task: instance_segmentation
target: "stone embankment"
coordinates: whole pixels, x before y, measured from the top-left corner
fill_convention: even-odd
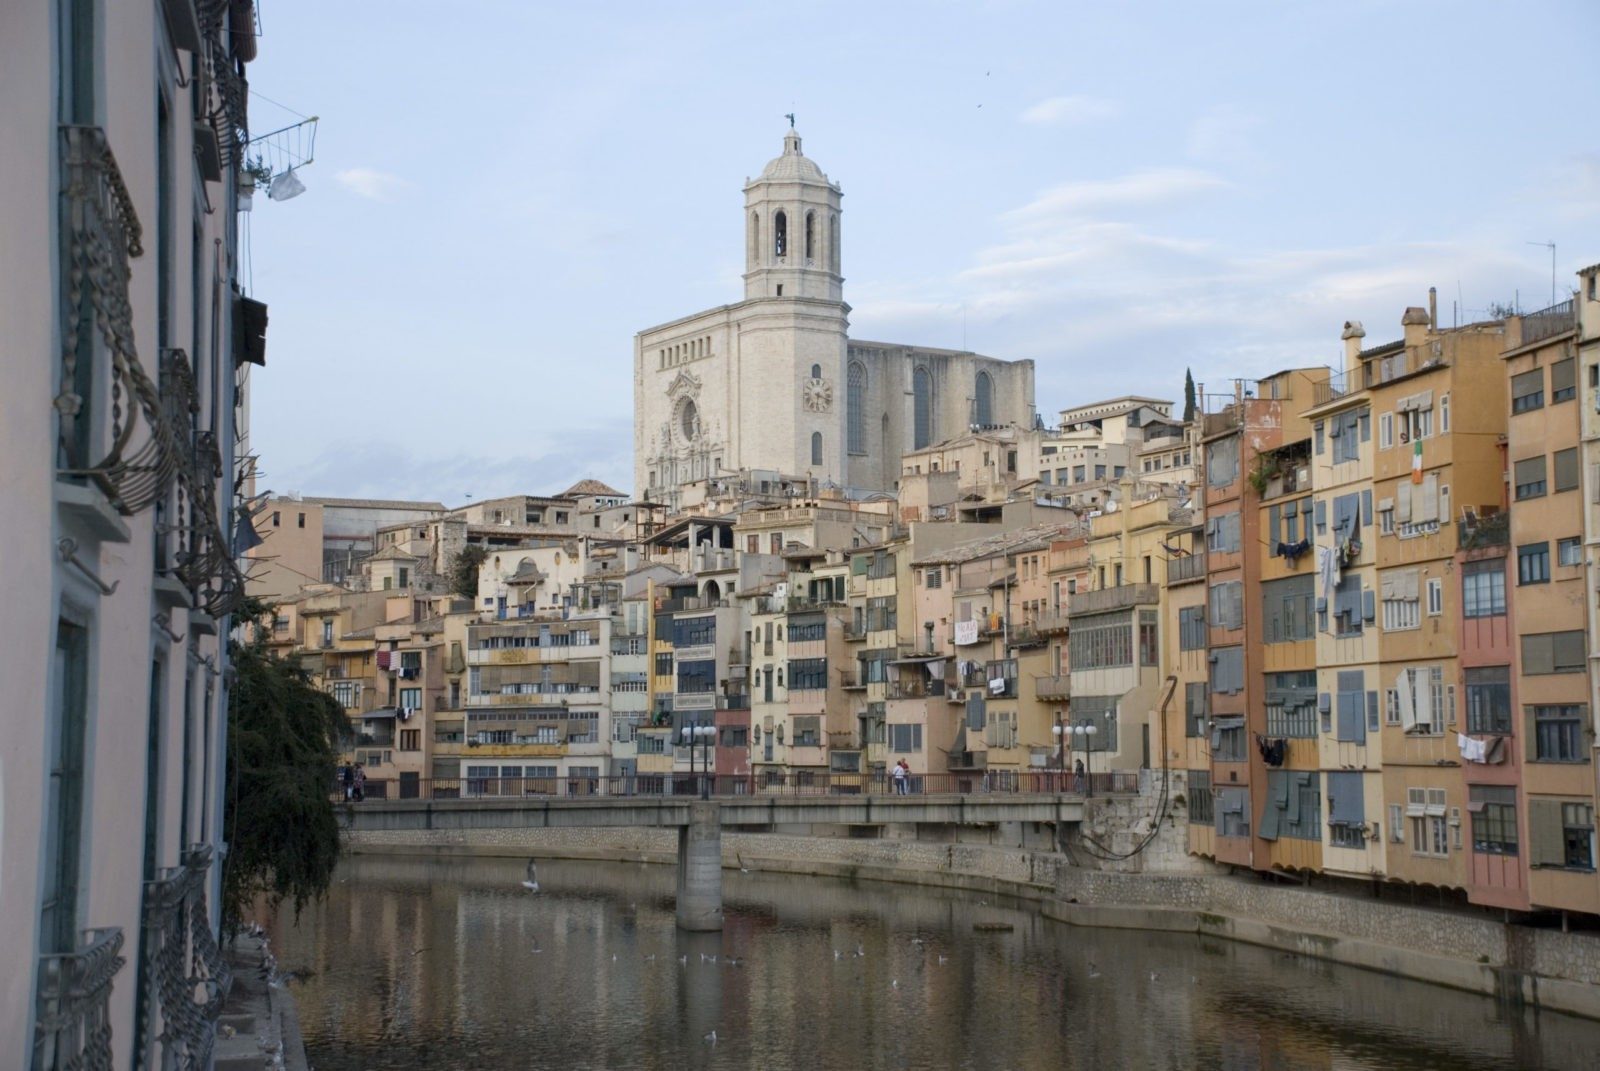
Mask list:
[[[758,871],[885,881],[1013,896],[1036,903],[1042,915],[1071,925],[1183,932],[1240,941],[1488,995],[1509,1002],[1600,1019],[1600,936],[1508,925],[1478,916],[1281,885],[1215,873],[1116,872],[1079,867],[1067,856],[1042,846],[1009,847],[962,837],[942,840],[916,839],[914,831],[888,828],[880,838],[865,839],[846,835],[724,832],[723,866]],[[363,853],[495,855],[673,863],[677,851],[676,831],[630,828],[381,831],[348,834],[349,849]]]

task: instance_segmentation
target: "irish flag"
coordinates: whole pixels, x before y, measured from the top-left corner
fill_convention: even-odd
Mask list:
[[[1411,480],[1412,484],[1421,484],[1423,480],[1423,449],[1422,442],[1419,438],[1413,441]]]

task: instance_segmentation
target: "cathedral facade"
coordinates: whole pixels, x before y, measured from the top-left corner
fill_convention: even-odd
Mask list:
[[[672,503],[680,486],[746,471],[768,472],[865,493],[895,490],[903,454],[964,432],[974,425],[1034,424],[1034,362],[1000,360],[968,352],[849,339],[841,266],[841,190],[801,151],[801,137],[791,129],[782,150],[745,189],[745,299],[643,330],[635,336],[634,377],[635,494]]]

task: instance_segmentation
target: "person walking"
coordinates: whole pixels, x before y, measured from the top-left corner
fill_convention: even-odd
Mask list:
[[[1082,795],[1084,788],[1085,766],[1081,758],[1074,761],[1074,791],[1078,794]]]

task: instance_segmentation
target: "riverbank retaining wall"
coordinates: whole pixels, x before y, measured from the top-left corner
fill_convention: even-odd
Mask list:
[[[723,832],[723,866],[761,871],[896,882],[1015,896],[1036,902],[1042,915],[1071,925],[1184,932],[1240,941],[1489,995],[1505,1001],[1600,1019],[1600,936],[1508,925],[1478,916],[1268,883],[1254,878],[1202,873],[1133,873],[1088,869],[1053,851],[944,839],[916,839],[911,830],[889,831],[886,837]],[[673,863],[677,852],[675,829],[595,828],[378,831],[346,834],[349,849],[356,852],[532,856]]]

